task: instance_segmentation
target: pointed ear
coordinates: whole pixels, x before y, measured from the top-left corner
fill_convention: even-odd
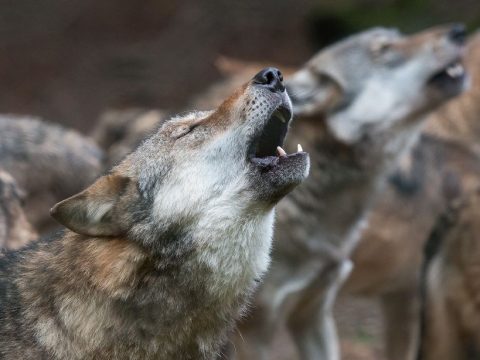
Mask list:
[[[293,104],[294,114],[298,116],[308,116],[323,115],[344,102],[346,98],[343,86],[339,80],[325,73],[316,73],[309,69],[303,69],[298,71],[286,80],[286,87]]]
[[[118,220],[118,216],[113,216],[119,206],[120,198],[125,192],[130,180],[129,178],[117,175],[108,175],[100,178],[88,188],[80,193],[60,202],[53,207],[50,211],[51,216],[59,222],[71,230],[80,234],[92,236],[116,236],[120,234],[122,227]]]

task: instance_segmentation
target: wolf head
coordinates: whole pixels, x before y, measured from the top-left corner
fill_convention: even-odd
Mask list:
[[[78,233],[93,236],[115,236],[126,233],[147,245],[155,247],[157,239],[182,232],[190,226],[207,221],[217,221],[219,213],[224,217],[233,217],[239,222],[268,214],[275,204],[307,176],[309,165],[308,155],[303,150],[287,156],[281,149],[292,115],[291,103],[282,81],[282,75],[277,69],[267,68],[258,73],[253,79],[243,86],[217,109],[209,112],[195,112],[169,120],[151,137],[106,176],[101,178],[83,192],[59,203],[51,211],[52,216],[67,227]]]
[[[412,125],[412,121],[450,98],[460,93],[465,87],[465,73],[460,63],[466,34],[463,25],[455,25],[434,28],[411,36],[404,36],[394,29],[375,28],[351,37],[322,51],[291,77],[286,84],[294,105],[295,115],[325,115],[327,127],[335,137],[348,144],[354,144],[368,137],[380,135],[394,128]]]

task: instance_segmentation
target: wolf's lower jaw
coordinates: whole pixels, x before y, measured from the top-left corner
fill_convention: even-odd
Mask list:
[[[256,157],[251,157],[250,162],[256,165],[262,169],[269,169],[274,167],[278,165],[281,159],[290,157],[300,153],[304,153],[302,146],[299,143],[297,146],[297,152],[288,154],[286,152],[281,146],[277,146],[276,152],[276,156]]]
[[[292,117],[291,108],[285,104],[281,104],[273,111],[261,132],[250,143],[247,157],[249,162],[260,171],[262,177],[267,172],[283,166],[291,166],[292,162],[300,163],[305,161],[304,156],[298,156],[307,154],[303,152],[303,147],[299,144],[295,153],[289,154],[282,148],[284,140],[288,131],[289,123]],[[291,171],[282,172],[279,176],[287,177],[296,177],[295,174],[290,174],[291,172],[295,173],[295,169],[292,166]]]

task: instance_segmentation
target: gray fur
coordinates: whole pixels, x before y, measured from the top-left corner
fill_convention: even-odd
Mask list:
[[[460,81],[450,88],[439,88],[430,83],[432,76],[460,57],[460,47],[448,40],[449,27],[441,27],[411,36],[404,36],[394,30],[376,28],[353,36],[320,52],[286,81],[291,95],[295,113],[299,116],[289,137],[289,146],[300,142],[311,152],[312,168],[310,177],[277,207],[278,221],[272,266],[256,296],[255,308],[251,317],[240,326],[235,345],[237,358],[267,358],[268,347],[281,321],[285,320],[297,346],[302,359],[339,359],[339,351],[334,322],[331,314],[336,294],[352,267],[349,257],[358,242],[365,214],[375,194],[383,184],[386,176],[398,157],[415,142],[425,114],[463,89],[464,84]]]
[[[74,131],[32,117],[9,115],[0,115],[0,166],[14,177],[20,187],[25,193],[25,211],[29,219],[35,227],[41,231],[49,230],[55,225],[48,214],[49,208],[59,201],[80,191],[94,180],[102,172],[103,151],[89,139]]]
[[[99,179],[86,190],[57,204],[51,214],[69,229],[50,240],[43,240],[22,251],[6,254],[0,265],[0,358],[5,359],[212,359],[216,357],[229,329],[243,311],[249,296],[268,266],[272,232],[274,204],[307,176],[309,164],[308,154],[301,152],[280,159],[269,169],[260,168],[249,159],[249,149],[279,106],[291,107],[286,92],[273,92],[250,82],[213,112],[197,112],[165,122],[160,129],[107,175]]]

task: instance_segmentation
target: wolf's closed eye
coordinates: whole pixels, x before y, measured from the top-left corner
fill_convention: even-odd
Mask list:
[[[381,37],[377,39],[371,44],[371,50],[374,54],[379,56],[380,55],[384,54],[391,50],[393,47],[393,42],[389,39],[385,37]]]
[[[185,124],[176,128],[172,131],[171,136],[173,138],[176,140],[188,134],[193,131],[196,127],[196,125],[189,124]]]
[[[398,43],[393,38],[382,37],[375,39],[370,46],[371,51],[375,60],[388,66],[393,67],[398,65],[402,63],[405,59],[401,52],[398,51]]]

